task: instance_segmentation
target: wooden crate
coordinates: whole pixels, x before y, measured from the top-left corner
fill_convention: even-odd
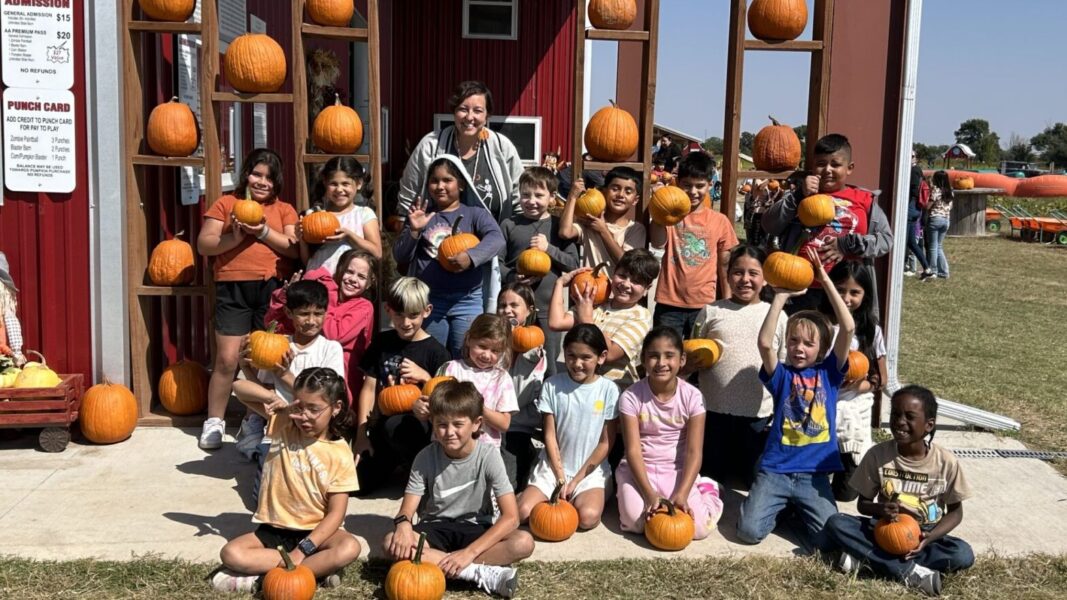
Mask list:
[[[60,375],[62,381],[58,386],[50,388],[0,388],[0,428],[42,428],[39,438],[40,447],[47,452],[62,452],[70,441],[70,425],[77,420],[84,389],[83,375],[79,374]]]

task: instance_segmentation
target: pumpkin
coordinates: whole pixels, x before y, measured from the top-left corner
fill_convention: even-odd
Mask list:
[[[238,92],[255,93],[265,93],[274,92],[280,89],[286,78],[287,69],[285,52],[277,42],[265,34],[249,33],[236,37],[230,44],[225,55],[223,65],[226,79]]]
[[[191,415],[202,413],[207,407],[207,395],[209,376],[205,368],[196,361],[182,360],[167,367],[163,372],[158,383],[158,393],[160,401],[164,408],[172,414],[180,416]]]
[[[545,336],[541,328],[535,325],[529,326],[517,326],[513,328],[511,338],[511,346],[513,351],[521,354],[544,345],[545,341]]]
[[[354,5],[352,0],[307,0],[306,7],[308,15],[313,22],[323,26],[346,27],[350,24],[354,13]]]
[[[25,354],[33,354],[40,358],[40,362],[27,362],[14,380],[13,387],[18,388],[49,388],[58,386],[62,381],[60,377],[51,369],[48,367],[44,357],[38,352],[27,350]]]
[[[740,192],[746,194],[750,192],[751,192],[752,188],[751,184],[747,184],[742,185]]]
[[[141,9],[144,14],[151,19],[159,21],[178,22],[184,22],[193,14],[195,6],[195,0],[138,0]]]
[[[152,109],[146,125],[145,136],[149,148],[158,155],[170,157],[185,157],[193,153],[199,145],[199,131],[195,115],[187,104],[178,101],[177,97],[173,97],[170,101],[156,106]]]
[[[587,271],[580,273],[574,277],[570,284],[570,291],[572,299],[577,302],[581,296],[586,293],[587,286],[592,286],[593,290],[593,301],[594,305],[600,305],[608,300],[609,284],[608,276],[604,272],[604,268],[608,263],[602,262],[591,271]]]
[[[295,565],[288,554],[282,546],[278,546],[284,565],[275,567],[266,573],[262,581],[262,597],[266,600],[312,600],[316,590],[316,581],[314,573],[305,565]]]
[[[147,269],[148,278],[153,285],[164,286],[186,285],[192,282],[195,276],[195,262],[192,245],[177,238],[185,232],[178,232],[172,239],[161,242],[155,247],[151,253]]]
[[[416,400],[422,395],[420,390],[417,386],[410,384],[398,384],[383,388],[378,397],[378,404],[382,414],[389,416],[409,412],[411,411]]]
[[[694,537],[695,525],[691,516],[687,512],[677,510],[673,502],[661,497],[658,507],[651,518],[645,523],[645,537],[656,548],[669,551],[678,551],[687,547]]]
[[[390,215],[385,221],[386,230],[387,230],[393,233],[399,233],[403,230],[404,224],[404,219],[396,215]]]
[[[722,346],[718,341],[711,339],[696,338],[683,341],[683,349],[687,357],[687,364],[699,370],[707,369],[716,364],[721,357],[722,353]]]
[[[648,207],[652,221],[659,225],[666,227],[672,226],[681,221],[690,211],[692,206],[688,195],[681,188],[674,186],[664,186],[654,192]]]
[[[521,252],[517,260],[517,269],[520,274],[532,277],[543,277],[549,273],[551,269],[551,257],[544,251],[535,248],[531,248]]]
[[[598,217],[604,213],[606,206],[606,200],[602,193],[596,187],[585,191],[575,202],[575,215],[586,217]]]
[[[619,162],[624,161],[634,154],[637,150],[639,139],[638,127],[632,115],[626,111],[617,107],[615,102],[611,100],[611,105],[600,109],[591,118],[584,132],[584,143],[590,154],[598,160],[609,162]]]
[[[413,560],[398,561],[391,566],[387,574],[384,585],[386,597],[390,600],[440,600],[444,595],[446,587],[446,582],[444,574],[439,567],[433,564],[421,562],[422,553],[426,537],[425,533],[420,533],[418,542]]]
[[[565,483],[558,482],[550,498],[534,506],[529,515],[529,526],[532,533],[539,539],[551,542],[557,542],[565,540],[572,536],[577,530],[579,523],[578,513],[571,503],[558,497]]]
[[[832,196],[825,194],[815,194],[804,198],[799,204],[797,208],[797,216],[803,225],[807,227],[820,227],[826,225],[832,221],[835,215],[835,204]]]
[[[747,19],[749,28],[753,36],[760,40],[772,42],[793,40],[803,32],[807,24],[808,14],[805,0],[753,0],[748,9]]]
[[[618,30],[624,30],[629,29],[635,20],[637,11],[636,0],[591,0],[588,9],[589,20],[593,26],[599,29]]]
[[[975,187],[974,179],[971,177],[959,177],[952,181],[952,185],[953,189],[963,190],[967,190],[972,189]]]
[[[847,361],[848,363],[848,369],[845,378],[845,382],[853,382],[865,379],[869,371],[870,366],[868,357],[863,352],[853,350],[849,352]]]
[[[15,367],[9,367],[0,372],[0,388],[6,388],[13,387],[21,371],[22,370]]]
[[[335,235],[341,226],[339,221],[333,213],[320,208],[313,210],[301,219],[301,227],[303,239],[307,244],[321,244],[325,242],[327,237]]]
[[[105,378],[104,382],[93,386],[84,393],[79,413],[79,419],[82,432],[88,440],[98,444],[109,444],[119,442],[128,438],[136,427],[139,412],[137,399],[129,389],[119,384],[113,384]]]
[[[235,219],[240,222],[250,226],[256,226],[261,224],[264,220],[264,213],[263,206],[258,202],[251,199],[250,191],[246,186],[246,198],[241,200],[237,200],[232,209],[232,213]]]
[[[767,189],[770,191],[777,191],[780,187],[778,180],[772,179],[767,182]]]
[[[311,137],[314,145],[328,153],[339,154],[352,154],[363,144],[363,127],[358,113],[351,108],[342,104],[338,95],[335,94],[335,101],[334,105],[323,108],[316,117],[313,124]]]
[[[763,269],[766,282],[776,289],[789,290],[798,290],[807,289],[814,280],[814,270],[810,262],[805,258],[779,251],[771,254],[764,263]]]
[[[477,246],[480,240],[473,234],[459,231],[459,226],[463,217],[460,214],[453,225],[451,235],[443,240],[438,248],[438,254],[437,258],[440,265],[446,270],[452,272],[459,272],[462,270],[459,266],[452,263],[450,259]]]
[[[281,361],[290,348],[288,339],[283,335],[274,333],[277,327],[277,322],[272,322],[266,331],[255,331],[250,334],[247,349],[248,355],[254,367],[264,370],[273,370]]]
[[[901,513],[891,519],[885,518],[878,521],[874,528],[875,541],[880,548],[888,553],[896,555],[905,555],[918,547],[921,540],[920,535],[921,531],[918,523],[911,515]]]
[[[752,156],[756,169],[765,171],[774,172],[793,170],[800,164],[801,156],[801,146],[799,138],[793,129],[787,125],[781,125],[774,117],[769,117],[773,124],[763,127],[754,138]]]
[[[428,397],[429,397],[438,385],[446,381],[455,381],[455,378],[451,376],[436,376],[425,382],[422,388],[422,395]]]

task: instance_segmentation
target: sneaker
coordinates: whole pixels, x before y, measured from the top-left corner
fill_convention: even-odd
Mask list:
[[[254,593],[258,591],[260,580],[260,576],[252,575],[241,575],[224,568],[220,568],[211,578],[211,585],[216,591],[227,592],[243,592]]]
[[[911,270],[905,270],[903,274],[903,275],[907,277],[911,277],[916,275],[915,271]]]
[[[225,421],[220,418],[208,418],[203,424],[202,432],[199,438],[199,448],[206,450],[212,450],[221,448],[223,437],[225,430]]]
[[[929,596],[940,596],[942,588],[941,576],[940,572],[915,564],[911,571],[904,578],[904,585],[917,589]]]
[[[475,582],[479,588],[490,594],[495,594],[507,598],[513,597],[517,590],[518,579],[517,574],[517,569],[510,567],[506,567],[478,564],[475,568]]]
[[[928,281],[934,277],[935,277],[935,273],[931,270],[925,270],[920,276],[920,281]]]
[[[320,584],[320,587],[325,589],[330,588],[336,588],[340,586],[341,582],[341,578],[339,573],[334,573],[323,578]]]
[[[239,453],[250,461],[254,462],[257,460],[256,455],[258,451],[258,447],[264,438],[264,429],[266,425],[266,420],[261,416],[253,412],[249,412],[242,421],[237,434],[237,440],[235,446]]]
[[[839,572],[845,574],[853,574],[859,572],[860,564],[859,560],[846,552],[841,551],[834,562],[834,568]]]

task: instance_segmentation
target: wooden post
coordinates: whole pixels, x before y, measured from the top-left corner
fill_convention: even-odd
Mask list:
[[[308,185],[309,171],[304,159],[308,146],[308,124],[309,120],[307,92],[307,80],[302,28],[305,0],[292,0],[291,5],[291,30],[292,96],[293,132],[293,158],[297,175],[295,204],[298,213],[308,209],[310,205]]]

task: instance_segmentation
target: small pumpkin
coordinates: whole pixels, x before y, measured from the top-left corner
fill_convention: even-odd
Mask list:
[[[637,150],[639,139],[638,127],[634,118],[630,113],[617,107],[615,102],[611,100],[611,105],[600,109],[591,118],[584,132],[584,141],[589,153],[595,158],[601,161],[612,162],[619,162],[624,161],[634,154]]]
[[[571,503],[558,497],[565,483],[558,482],[550,498],[534,506],[530,513],[529,520],[529,526],[532,534],[539,539],[551,542],[557,542],[565,540],[572,536],[577,530],[579,523],[579,519],[577,511]]]
[[[35,354],[40,360],[40,362],[27,362],[14,380],[13,388],[50,388],[58,386],[62,381],[60,377],[52,369],[48,367],[45,358],[39,353],[28,349],[25,354]]]
[[[748,9],[747,18],[749,29],[755,38],[769,42],[776,42],[792,40],[798,37],[804,30],[807,24],[808,14],[805,0],[753,0]]]
[[[195,116],[188,105],[178,101],[178,97],[173,97],[170,101],[156,106],[152,109],[146,125],[145,138],[150,149],[158,155],[170,157],[183,157],[191,155],[199,145],[199,131]]]
[[[295,565],[288,554],[281,545],[277,548],[282,557],[284,565],[272,568],[264,577],[262,583],[262,597],[266,600],[312,600],[316,590],[316,581],[314,573],[305,565]]]
[[[900,513],[895,518],[878,520],[874,528],[874,535],[876,543],[880,548],[888,553],[896,555],[905,555],[918,547],[921,540],[921,532],[918,522],[911,516],[905,513]]]
[[[672,226],[684,219],[689,213],[692,206],[689,196],[681,188],[671,185],[660,188],[654,192],[648,207],[652,221],[659,225],[666,227]]]
[[[255,226],[261,224],[264,219],[264,210],[262,204],[252,199],[250,189],[246,188],[245,198],[236,201],[232,209],[233,217],[240,222],[250,226]]]
[[[814,270],[811,264],[807,259],[791,254],[779,251],[771,254],[764,263],[763,269],[766,282],[774,288],[786,290],[798,290],[807,289],[814,280]]]
[[[193,14],[195,7],[195,0],[138,0],[141,9],[144,14],[151,19],[159,21],[176,22],[184,22]]]
[[[800,164],[801,156],[801,143],[796,133],[790,126],[780,124],[775,118],[769,117],[773,125],[764,126],[754,138],[752,155],[755,166],[758,170],[774,172],[793,170]]]
[[[513,351],[521,354],[544,345],[545,341],[545,336],[541,328],[535,325],[529,326],[517,326],[512,329],[511,342],[511,347]]]
[[[313,210],[301,219],[301,227],[303,239],[307,244],[321,244],[325,242],[327,237],[332,236],[336,234],[341,225],[337,217],[331,212],[319,208]]]
[[[828,224],[835,218],[835,203],[833,197],[827,194],[816,194],[806,197],[800,202],[797,208],[797,216],[803,225],[807,227],[820,227]]]
[[[378,402],[379,408],[383,415],[389,416],[409,412],[412,410],[415,402],[421,395],[421,390],[416,386],[412,384],[398,384],[383,388],[378,397]]]
[[[593,292],[593,298],[594,305],[600,305],[607,301],[609,290],[609,280],[607,274],[603,271],[607,264],[606,262],[602,262],[591,271],[587,271],[580,273],[574,277],[570,284],[570,292],[572,299],[576,302],[585,293],[588,286],[592,286]]]
[[[952,185],[953,189],[964,190],[969,190],[975,187],[974,179],[971,177],[959,177],[952,181]]]
[[[283,335],[274,333],[277,327],[277,322],[272,322],[267,330],[254,331],[250,334],[247,349],[249,357],[253,366],[262,370],[273,370],[283,358],[290,348],[289,340]]]
[[[404,219],[397,215],[391,215],[386,218],[385,223],[386,230],[387,230],[393,233],[399,233],[403,230],[404,224]]]
[[[439,245],[437,258],[440,265],[446,270],[452,272],[459,272],[462,270],[459,266],[452,263],[449,259],[454,257],[475,247],[479,244],[479,240],[474,234],[459,231],[459,226],[463,216],[459,215],[453,225],[451,235],[444,239]]]
[[[606,200],[602,193],[596,187],[585,191],[575,202],[575,215],[581,217],[598,217],[602,215],[606,208]]]
[[[356,152],[363,142],[363,128],[361,120],[357,112],[351,108],[342,104],[339,95],[335,94],[335,101],[334,105],[323,108],[315,118],[312,129],[312,140],[315,146],[328,153],[339,154],[351,154]]]
[[[0,371],[0,388],[5,388],[14,387],[14,384],[22,370],[15,367],[9,367]]]
[[[433,377],[424,383],[422,390],[422,395],[428,397],[429,397],[437,386],[442,383],[448,381],[455,381],[454,377],[445,375],[447,376],[439,376]]]
[[[844,380],[849,383],[865,379],[868,374],[870,366],[868,357],[862,352],[853,350],[848,353],[848,369]]]
[[[517,270],[520,274],[531,277],[543,277],[549,273],[551,269],[551,257],[544,251],[534,248],[530,248],[521,252],[517,260]]]
[[[185,232],[178,232],[172,239],[161,242],[155,247],[151,253],[147,269],[148,278],[155,286],[170,286],[187,285],[192,282],[195,277],[195,260],[192,245],[178,238]]]
[[[202,413],[207,407],[207,395],[209,376],[205,368],[197,362],[188,360],[181,360],[165,368],[158,383],[158,393],[160,401],[164,408],[172,414],[180,416],[192,415]]]
[[[687,364],[699,370],[701,370],[709,368],[718,362],[722,354],[722,347],[720,343],[714,339],[696,338],[683,341],[683,349],[686,354],[687,360]]]
[[[390,600],[440,600],[444,595],[446,587],[446,582],[444,574],[439,567],[430,563],[423,563],[421,559],[426,537],[425,533],[420,533],[418,542],[413,560],[398,561],[391,566],[387,574],[384,585],[386,597]]]
[[[767,189],[772,192],[777,191],[780,187],[779,181],[775,179],[772,179],[767,182]]]
[[[691,516],[686,512],[677,510],[673,502],[664,498],[660,498],[658,507],[653,515],[645,524],[645,537],[656,548],[669,551],[678,551],[687,547],[694,537],[695,525]]]
[[[591,0],[588,9],[589,20],[595,28],[611,30],[625,30],[631,27],[636,18],[637,10],[636,0]]]
[[[306,7],[308,15],[314,23],[325,26],[342,27],[348,27],[354,14],[354,4],[352,0],[307,0]]]
[[[286,79],[287,69],[285,52],[277,42],[265,34],[255,33],[249,33],[238,36],[230,42],[223,61],[223,69],[227,82],[240,92],[253,93],[266,93],[275,92],[280,89]]]
[[[741,193],[746,194],[752,191],[752,187],[751,185],[746,183],[747,184],[742,185],[741,189]]]
[[[139,412],[137,399],[129,389],[119,384],[113,384],[105,378],[104,382],[90,387],[84,394],[79,413],[79,419],[82,432],[88,440],[98,444],[109,444],[119,442],[128,438],[136,427]]]

